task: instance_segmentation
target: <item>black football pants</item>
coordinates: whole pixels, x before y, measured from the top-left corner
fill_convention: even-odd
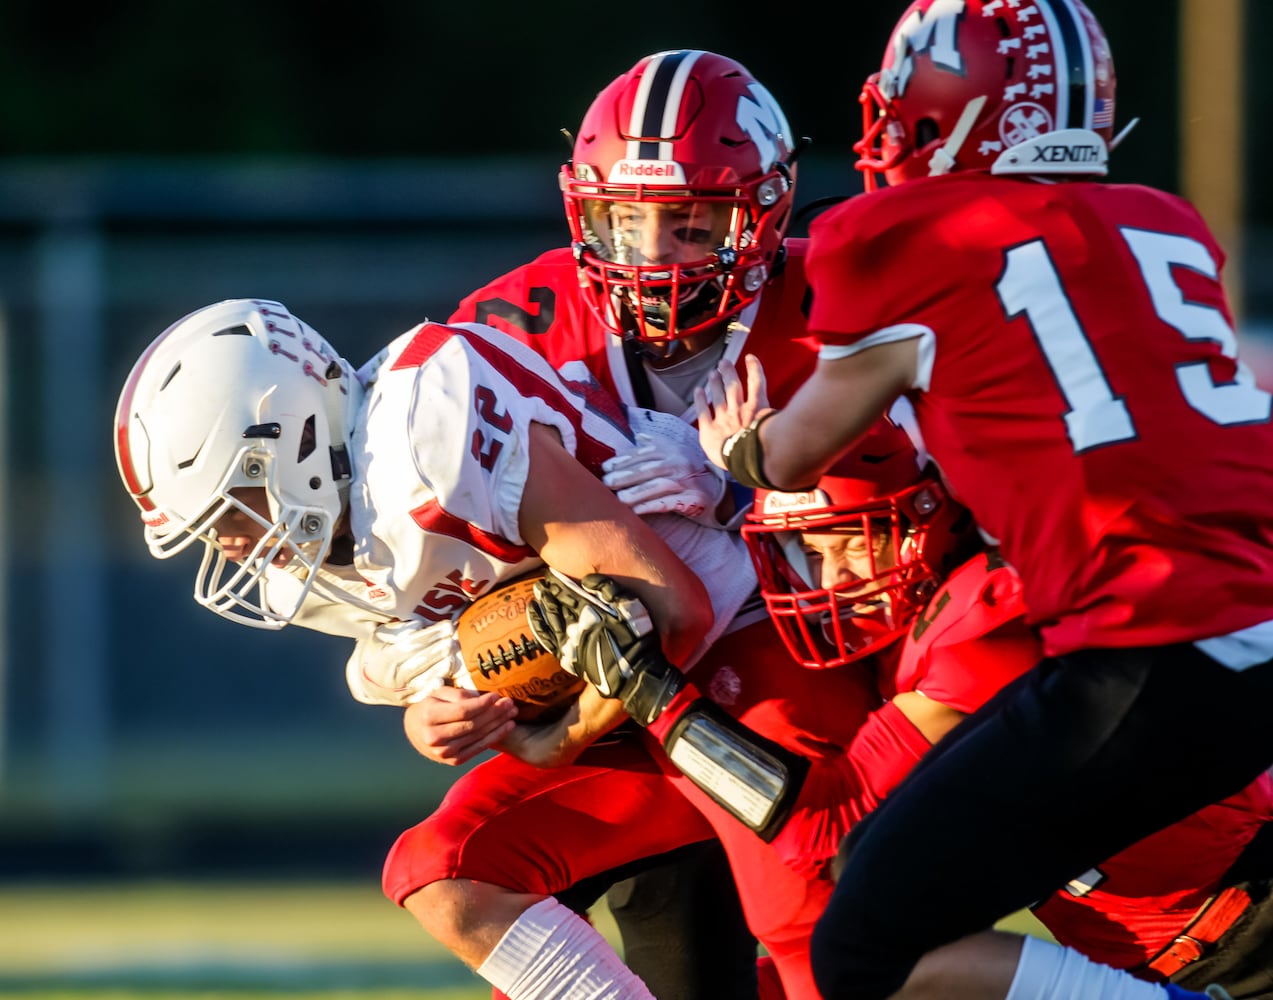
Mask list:
[[[757,942],[747,927],[727,857],[719,841],[712,838],[584,880],[558,896],[561,902],[582,914],[604,894],[622,939],[625,962],[660,1000],[757,1000]]]
[[[1273,763],[1273,662],[1238,672],[1227,669],[1188,644],[1165,647],[1089,650],[1047,660],[1006,688],[935,747],[874,814],[857,826],[841,849],[839,882],[813,937],[813,970],[825,999],[883,1000],[899,989],[922,954],[964,936],[990,928],[995,921],[1038,900],[1144,836],[1242,788]]]

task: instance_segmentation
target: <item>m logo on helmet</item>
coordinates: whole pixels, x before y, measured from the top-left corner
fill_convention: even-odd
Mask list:
[[[904,93],[914,66],[914,56],[926,53],[934,64],[955,73],[962,73],[964,66],[957,42],[957,29],[965,11],[965,0],[937,0],[925,11],[915,11],[898,26],[891,41],[893,51],[894,89],[890,96],[898,96]]]
[[[761,84],[753,82],[747,88],[753,100],[740,96],[737,104],[736,121],[740,129],[747,134],[757,148],[761,157],[760,169],[767,171],[777,162],[781,149],[777,140],[780,135],[786,142],[790,143],[790,129],[784,114],[775,100]]]

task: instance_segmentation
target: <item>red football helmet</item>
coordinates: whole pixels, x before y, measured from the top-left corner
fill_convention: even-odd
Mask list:
[[[738,62],[704,50],[675,50],[647,56],[601,91],[585,115],[570,159],[559,174],[576,256],[591,308],[610,329],[663,343],[698,334],[741,311],[759,292],[772,273],[792,212],[794,173],[791,133],[784,113],[766,89]]]
[[[820,480],[816,489],[798,494],[759,490],[742,532],[758,572],[762,596],[781,637],[798,664],[817,669],[841,666],[878,651],[900,638],[951,569],[968,553],[976,531],[968,511],[951,498],[939,481],[920,468],[917,451],[905,431],[885,418]]]
[[[864,137],[855,145],[868,190],[873,190],[881,172],[889,185],[957,169],[1044,175],[1104,175],[1113,132],[1115,75],[1108,43],[1099,23],[1080,0],[914,0],[893,30],[879,72],[868,78],[859,99],[863,106]]]

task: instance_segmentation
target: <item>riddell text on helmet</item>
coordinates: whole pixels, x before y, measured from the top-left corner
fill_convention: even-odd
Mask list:
[[[681,165],[674,161],[648,161],[623,159],[616,162],[610,172],[609,181],[613,183],[627,180],[640,179],[656,180],[670,183],[685,184],[685,176]]]

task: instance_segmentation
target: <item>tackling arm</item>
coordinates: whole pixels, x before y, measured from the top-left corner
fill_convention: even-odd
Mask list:
[[[725,809],[767,841],[778,835],[798,795],[809,766],[809,761],[754,732],[702,697],[661,651],[658,636],[642,603],[609,578],[595,573],[577,581],[550,574],[535,584],[536,598],[528,610],[528,618],[538,641],[556,654],[563,668],[590,681],[589,689],[616,700],[630,716],[657,736],[672,763]]]
[[[745,485],[785,490],[809,488],[849,446],[886,413],[890,404],[915,383],[919,355],[918,340],[914,338],[885,342],[845,357],[830,359],[821,356],[814,371],[783,410],[771,411],[764,404],[764,377],[758,358],[747,356],[748,383],[744,389],[733,366],[723,363],[696,394],[700,441],[707,456]]]

